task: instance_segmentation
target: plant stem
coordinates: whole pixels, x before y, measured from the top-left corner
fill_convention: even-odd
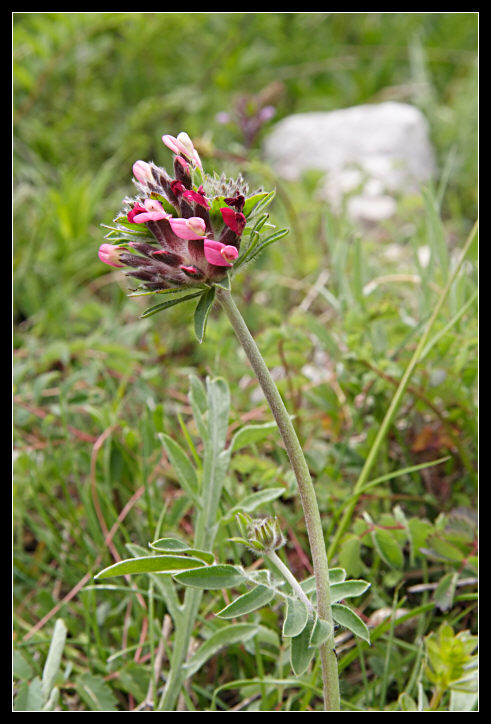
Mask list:
[[[289,584],[298,597],[305,605],[309,613],[313,614],[313,608],[311,603],[307,596],[304,592],[299,583],[288,568],[279,557],[274,550],[264,552],[264,556],[268,558]]]
[[[333,631],[333,623],[331,606],[328,561],[321,520],[314,487],[302,449],[288,412],[261,354],[246,324],[229,291],[223,288],[217,287],[217,297],[229,320],[243,348],[269,404],[281,435],[293,470],[297,480],[308,536],[316,585],[318,617],[330,623]],[[325,710],[332,711],[340,711],[339,686],[337,660],[334,651],[334,633],[320,648]]]
[[[356,484],[350,501],[337,528],[329,549],[329,556],[333,555],[350,522],[355,507],[366,483],[383,441],[387,434],[414,370],[419,362],[426,353],[426,347],[430,332],[450,291],[451,287],[457,276],[477,231],[478,222],[476,221],[466,240],[457,263],[435,306],[411,359],[402,377],[381,424]]]

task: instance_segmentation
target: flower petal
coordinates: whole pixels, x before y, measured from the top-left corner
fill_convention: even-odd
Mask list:
[[[237,234],[241,235],[244,228],[246,224],[246,218],[243,213],[234,211],[234,210],[227,207],[224,207],[220,209],[224,223]]]
[[[204,244],[204,252],[206,260],[211,264],[217,266],[224,266],[231,267],[232,265],[230,261],[235,260],[239,254],[235,247],[226,245],[214,240],[209,239],[205,239]]]
[[[203,219],[199,217],[193,217],[189,218],[169,218],[169,222],[173,231],[179,238],[187,240],[195,240],[204,238],[206,231],[205,223]]]

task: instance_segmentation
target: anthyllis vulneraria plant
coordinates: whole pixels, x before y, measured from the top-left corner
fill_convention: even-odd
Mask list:
[[[146,317],[195,298],[194,329],[199,342],[203,340],[209,311],[216,300],[221,305],[255,373],[271,409],[298,484],[314,572],[313,577],[299,584],[276,552],[286,541],[275,518],[252,518],[247,512],[237,512],[244,537],[234,539],[265,559],[280,576],[279,586],[270,578],[270,570],[249,573],[239,566],[216,564],[211,551],[217,526],[218,504],[230,457],[236,446],[233,440],[226,448],[229,391],[224,379],[208,380],[206,392],[195,379],[191,386],[190,402],[205,449],[200,482],[181,447],[166,435],[161,440],[186,492],[198,504],[193,547],[173,538],[159,539],[150,546],[160,554],[121,561],[98,574],[97,578],[133,573],[158,573],[188,587],[182,605],[168,586],[158,579],[176,627],[171,663],[158,709],[172,710],[184,680],[199,668],[200,652],[193,661],[185,663],[202,589],[220,589],[242,585],[254,587],[216,615],[226,618],[247,613],[269,602],[274,597],[284,601],[287,608],[282,634],[290,640],[292,670],[300,677],[317,653],[321,660],[324,710],[340,710],[338,670],[334,646],[335,623],[368,640],[368,630],[357,614],[339,601],[363,593],[369,585],[364,581],[346,581],[343,569],[329,570],[324,535],[312,478],[290,416],[260,352],[232,296],[230,283],[234,274],[289,231],[285,229],[276,230],[265,210],[275,195],[260,188],[251,194],[242,176],[235,180],[205,174],[197,151],[186,132],[177,136],[163,135],[163,142],[174,154],[174,177],[153,163],[138,161],[132,166],[137,196],[124,199],[124,210],[116,218],[99,250],[100,259],[141,283],[132,295],[163,295],[163,300],[143,312]],[[255,630],[250,624],[234,624],[237,628],[217,632],[217,645],[251,636]],[[213,650],[213,636],[202,645],[206,652]],[[207,409],[206,423],[201,415]]]

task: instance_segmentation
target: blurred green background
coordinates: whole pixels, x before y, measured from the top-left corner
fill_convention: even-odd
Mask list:
[[[146,546],[165,501],[178,534],[183,511],[171,469],[164,464],[157,432],[182,435],[176,413],[189,418],[186,396],[189,374],[224,374],[232,388],[232,424],[270,419],[224,317],[213,311],[204,345],[198,345],[192,335],[192,311],[180,308],[141,321],[138,316],[148,303],[128,298],[128,285],[120,273],[100,263],[96,252],[124,197],[133,193],[131,166],[138,158],[169,167],[171,157],[160,136],[187,131],[199,149],[206,170],[244,175],[253,188],[278,189],[270,216],[277,227],[289,226],[292,232],[233,282],[236,298],[271,368],[282,371],[278,383],[293,414],[317,485],[328,536],[348,497],[424,323],[477,214],[478,15],[472,13],[87,13],[13,13],[13,245],[15,634],[23,658],[21,681],[39,674],[55,615],[63,615],[70,629],[72,680],[89,672],[106,676],[108,656],[139,640],[142,614],[125,608],[125,599],[88,591],[61,603],[99,559],[101,567],[114,561],[105,547],[99,505],[108,529],[141,485],[146,489],[115,534],[114,545],[124,558],[128,541]],[[410,102],[422,110],[428,121],[439,168],[434,188],[402,202],[395,218],[364,234],[316,200],[316,173],[290,184],[275,178],[261,156],[261,139],[279,119],[296,112],[330,110],[385,100]],[[473,509],[476,503],[477,276],[475,247],[434,330],[440,333],[417,375],[372,477],[451,454],[445,466],[394,480],[383,493],[364,502],[374,516],[402,501],[409,515],[433,522],[441,512],[460,506]],[[368,575],[374,592],[373,607],[392,604],[392,588],[406,572],[390,570],[363,548],[367,538],[350,530],[351,541],[361,542],[354,557],[341,546],[341,561],[351,575]],[[278,445],[243,454],[235,461],[235,493],[280,480],[292,486]],[[270,97],[276,112],[251,141],[236,123],[221,124],[218,114],[234,112],[245,93],[252,113],[258,98]],[[295,503],[274,509],[306,546]],[[119,709],[126,694],[138,701],[141,685],[134,670],[117,694]],[[404,677],[403,665],[390,667],[390,676]],[[371,293],[366,293],[366,284],[380,278]],[[80,685],[77,696],[90,708]],[[430,265],[420,262],[429,248]]]

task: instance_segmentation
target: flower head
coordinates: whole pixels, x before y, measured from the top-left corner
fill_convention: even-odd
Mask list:
[[[136,197],[125,199],[122,213],[115,220],[115,226],[111,227],[107,239],[117,238],[118,245],[106,243],[99,248],[99,257],[105,264],[124,269],[127,275],[140,281],[145,289],[156,292],[181,287],[198,286],[203,289],[223,281],[245,258],[249,259],[251,255],[246,253],[239,258],[242,236],[247,223],[247,216],[257,203],[273,195],[260,191],[250,196],[248,187],[240,175],[236,180],[205,174],[198,154],[189,136],[182,131],[175,137],[167,134],[162,137],[164,143],[174,154],[172,175],[152,162],[138,160],[132,165],[133,179],[137,192]],[[258,234],[254,238],[257,247]]]
[[[281,529],[279,522],[276,516],[268,516],[253,518],[247,513],[243,512],[239,512],[236,516],[237,521],[244,535],[244,538],[236,538],[232,539],[245,544],[252,552],[259,553],[276,550],[284,545],[286,541]]]

